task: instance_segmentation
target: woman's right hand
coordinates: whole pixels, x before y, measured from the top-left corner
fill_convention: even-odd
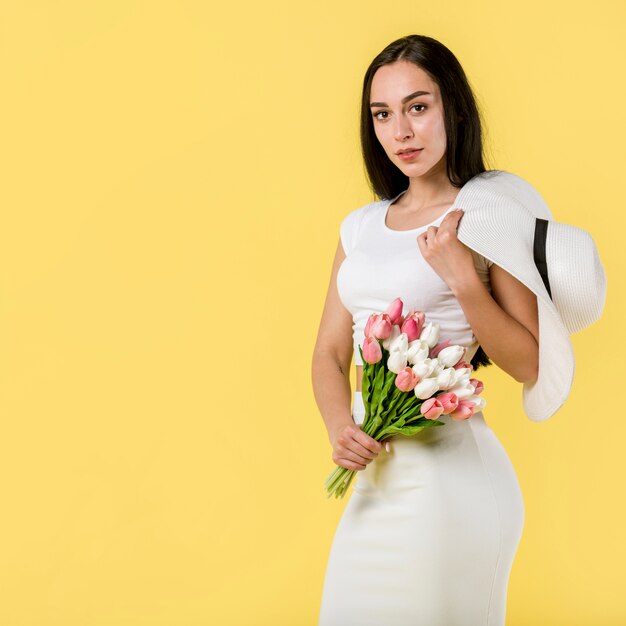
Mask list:
[[[383,447],[383,444],[374,439],[364,432],[358,424],[353,422],[341,426],[335,431],[334,435],[331,439],[331,443],[333,450],[332,458],[334,463],[339,466],[353,470],[362,470],[379,454]]]

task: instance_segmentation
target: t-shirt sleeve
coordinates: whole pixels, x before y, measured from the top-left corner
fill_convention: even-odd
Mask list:
[[[472,250],[472,254],[474,259],[474,263],[477,269],[484,271],[488,271],[493,263],[492,261]]]
[[[363,213],[363,206],[352,211],[345,216],[340,225],[340,238],[346,256],[350,254],[356,243],[359,229]]]
[[[481,281],[490,293],[492,293],[490,273],[489,268],[493,265],[492,261],[472,250],[472,254],[476,271]]]

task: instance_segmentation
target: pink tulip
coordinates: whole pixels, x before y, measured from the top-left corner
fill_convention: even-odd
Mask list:
[[[450,345],[452,345],[450,340],[445,341],[438,344],[432,348],[431,349],[429,353],[429,358],[435,358],[441,350]]]
[[[367,321],[364,331],[364,336],[367,337],[379,339],[385,339],[389,337],[393,326],[391,322],[388,314],[384,313],[381,314],[375,313],[370,315]]]
[[[465,420],[471,417],[474,413],[475,403],[471,401],[467,400],[460,400],[458,408],[449,415],[455,420],[460,421]]]
[[[459,399],[457,395],[453,392],[445,392],[437,396],[437,400],[440,402],[443,407],[443,413],[447,415],[456,410],[459,404]]]
[[[397,296],[391,303],[387,309],[384,313],[388,314],[392,324],[397,324],[399,320],[402,316],[403,303],[401,299]]]
[[[466,362],[463,358],[457,362],[453,367],[456,369],[467,368],[471,370],[475,370],[474,369],[470,362]]]
[[[382,352],[381,347],[377,339],[372,337],[366,337],[361,347],[363,355],[363,359],[368,363],[373,364],[379,362],[382,358]]]
[[[406,334],[409,342],[413,341],[418,338],[419,338],[418,325],[417,321],[411,317],[407,317],[404,321],[400,328],[401,332],[407,333]]]
[[[484,389],[484,385],[483,382],[478,379],[474,378],[469,378],[469,382],[474,386],[476,395],[480,394]]]
[[[413,390],[415,386],[419,381],[422,378],[414,372],[411,367],[406,367],[398,373],[395,380],[395,384],[398,389],[402,391],[407,392]]]
[[[371,333],[372,331],[372,336],[378,339],[384,339],[388,338],[391,334],[392,327],[393,325],[388,314],[384,313],[378,315],[372,324]]]
[[[431,397],[423,402],[421,406],[421,412],[424,417],[428,419],[435,420],[443,413],[444,409],[438,398]]]
[[[420,337],[425,321],[425,313],[422,311],[416,311],[411,309],[400,326],[401,332],[407,333],[408,341],[411,342]]]

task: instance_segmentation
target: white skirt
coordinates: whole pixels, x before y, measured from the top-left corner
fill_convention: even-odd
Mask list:
[[[335,533],[327,563],[318,626],[504,626],[508,580],[524,525],[524,503],[517,476],[505,450],[480,411],[464,421],[456,421],[443,414],[439,419],[446,425],[430,427],[412,437],[397,435],[390,439],[390,453],[383,449],[354,479],[344,498],[349,498]],[[364,407],[361,391],[354,394],[353,420],[359,424],[363,423]]]

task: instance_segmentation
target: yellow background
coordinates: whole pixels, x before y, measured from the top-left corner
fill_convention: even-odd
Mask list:
[[[623,583],[626,455],[621,352],[624,345],[623,231],[626,225],[624,104],[625,10],[624,2],[385,2],[364,0],[255,3],[28,0],[0,4],[0,499],[0,625],[5,626],[141,625],[315,626],[328,550],[345,501],[325,500],[322,482],[333,467],[326,432],[311,391],[310,363],[342,217],[373,198],[365,181],[358,139],[358,110],[363,74],[371,59],[394,39],[414,32],[433,36],[451,48],[465,68],[487,121],[488,166],[515,172],[536,185],[559,220],[587,229],[594,237],[608,276],[608,296],[603,320],[573,337],[577,358],[576,380],[568,402],[548,423],[534,424],[522,413],[521,386],[495,367],[480,371],[489,404],[484,413],[515,465],[525,498],[526,524],[509,583],[508,626],[606,626],[626,623]]]

